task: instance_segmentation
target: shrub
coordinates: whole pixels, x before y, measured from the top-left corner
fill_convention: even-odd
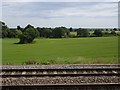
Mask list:
[[[100,30],[95,30],[93,34],[97,37],[102,37],[103,36],[103,32]]]
[[[114,31],[111,31],[111,34],[115,36],[118,34]]]
[[[79,28],[77,31],[77,36],[84,37],[88,37],[89,35],[89,31],[87,29],[83,29]]]
[[[22,34],[22,36],[21,34],[19,38],[20,38],[19,44],[21,44],[32,43],[34,39],[38,36],[39,32],[32,26],[31,25],[27,25],[24,30]]]

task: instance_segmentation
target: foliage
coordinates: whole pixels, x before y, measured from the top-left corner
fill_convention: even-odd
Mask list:
[[[52,34],[52,32],[51,28],[39,28],[38,26],[37,30],[39,31],[39,36],[41,37],[50,38]]]
[[[71,31],[69,32],[73,32],[73,28],[71,26],[69,30]]]
[[[89,33],[87,29],[85,29],[79,28],[77,31],[77,36],[84,37],[88,37],[89,35]]]
[[[24,28],[24,32],[23,30],[22,35],[21,34],[19,38],[20,38],[19,44],[21,44],[32,43],[34,39],[38,36],[39,33],[38,32],[33,26],[29,25],[28,25]]]
[[[99,37],[103,36],[103,32],[100,30],[95,30],[93,34],[97,37]]]
[[[16,37],[19,38],[20,38],[23,33],[22,32],[22,31],[17,29],[16,32]]]
[[[4,22],[0,22],[0,26],[2,27],[2,31],[0,31],[0,36],[2,33],[2,38],[20,38],[20,42],[18,43],[31,43],[38,35],[38,37],[47,38],[68,38],[66,37],[75,38],[76,36],[70,33],[74,32],[72,33],[76,32],[77,33],[77,37],[95,37],[110,36],[115,36],[115,35],[119,36],[120,34],[118,31],[120,30],[116,28],[110,29],[98,29],[82,28],[71,28],[73,27],[67,28],[62,26],[62,27],[49,28],[45,27],[41,28],[40,27],[34,28],[33,26],[29,25],[28,25],[24,28],[19,27],[21,26],[17,26],[17,28],[8,28],[7,25],[6,26]],[[110,32],[111,30],[111,34]]]
[[[16,34],[15,29],[9,29],[7,26],[7,24],[6,26],[4,22],[1,22],[2,30],[2,38],[7,38],[5,37],[10,38],[15,38],[16,36]]]
[[[114,28],[113,31],[117,31],[117,28]]]
[[[72,38],[76,38],[77,34],[77,32],[70,32],[70,33],[69,37]]]
[[[113,30],[112,32],[111,30],[111,34],[115,36],[118,34],[114,31],[116,30]]]
[[[7,25],[3,24],[2,27],[2,38],[4,38],[8,36],[9,28],[8,29]]]
[[[7,37],[10,38],[15,38],[16,37],[16,33],[15,29],[10,29],[9,28]]]
[[[56,27],[53,31],[52,33],[54,38],[61,38],[66,36],[66,28],[62,27]]]

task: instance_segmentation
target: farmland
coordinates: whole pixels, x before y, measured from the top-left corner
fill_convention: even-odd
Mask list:
[[[30,44],[14,44],[16,43],[20,40],[18,39],[6,39],[6,38],[2,40],[2,60],[3,64],[23,64],[27,61],[32,61],[32,60],[37,62],[40,64],[88,64],[92,63],[93,64],[106,64],[106,63],[110,64],[117,63],[118,49],[118,38],[116,37],[89,37],[87,38],[67,38],[53,39],[55,38],[47,39],[43,39],[39,38],[34,40],[34,43]]]

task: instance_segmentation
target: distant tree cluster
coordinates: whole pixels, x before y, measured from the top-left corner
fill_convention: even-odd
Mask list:
[[[84,37],[88,37],[90,34],[88,30],[86,29],[79,28],[77,31],[77,36]]]
[[[39,37],[48,38],[56,38],[69,37],[70,32],[67,28],[63,27],[49,28],[42,27],[44,28],[37,27],[37,29],[39,32]]]
[[[19,43],[21,44],[28,43],[32,43],[33,41],[36,37],[45,38],[63,38],[78,37],[95,37],[110,36],[115,36],[120,35],[120,30],[116,29],[117,28],[111,29],[93,29],[79,28],[73,29],[71,26],[70,28],[62,27],[48,28],[44,27],[40,28],[40,27],[35,28],[34,26],[30,25],[30,24],[25,27],[26,28],[20,28],[22,27],[18,26],[15,28],[8,28],[8,27],[5,23],[0,21],[0,29],[3,29],[1,30],[0,31],[0,37],[5,38],[18,38],[20,39]],[[75,35],[69,34],[72,32],[76,32],[77,34]]]
[[[98,37],[99,37],[103,36],[103,32],[100,30],[95,30],[93,34]]]

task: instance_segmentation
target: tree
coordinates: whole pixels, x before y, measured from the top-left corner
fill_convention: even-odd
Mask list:
[[[20,43],[21,44],[32,43],[34,39],[38,36],[39,32],[32,26],[31,25],[27,25],[24,29],[22,33],[22,36],[21,34],[19,38],[20,38],[19,44]]]
[[[49,38],[50,37],[52,33],[51,29],[47,28],[44,28],[43,32],[43,36],[47,38]]]
[[[79,28],[77,31],[77,36],[84,37],[88,37],[89,35],[89,31],[86,29]]]
[[[16,37],[19,38],[20,38],[23,33],[22,32],[22,31],[17,29],[16,32]]]
[[[112,32],[111,30],[111,34],[115,36],[118,34],[113,30]]]
[[[19,26],[17,26],[16,33],[16,37],[19,38],[20,38],[20,37],[23,33],[23,29]]]
[[[95,30],[93,34],[98,37],[99,37],[103,36],[103,32],[100,30]]]
[[[39,32],[40,37],[43,37],[48,38],[52,35],[52,31],[51,28],[43,28],[45,27],[41,28],[37,27],[37,29]]]
[[[15,29],[9,29],[8,32],[8,36],[6,37],[11,38],[15,38],[16,37],[16,33]]]
[[[39,33],[39,37],[42,37],[42,28],[38,27],[35,29],[37,29]]]
[[[9,29],[5,26],[6,27],[2,27],[2,38],[6,38],[8,35],[8,33]]]
[[[57,27],[52,31],[53,37],[58,38],[66,37],[69,36],[70,32],[67,28],[63,27]]]
[[[19,26],[17,26],[17,30],[21,30],[21,27]]]
[[[71,31],[69,32],[73,32],[73,28],[71,26],[69,30]]]
[[[7,24],[6,26],[4,22],[0,22],[1,23],[0,27],[2,30],[1,34],[2,32],[2,38],[4,38],[8,37],[9,29],[7,26]]]
[[[63,35],[64,37],[65,31],[60,27],[56,27],[52,32],[54,38],[62,38]]]
[[[117,28],[114,28],[113,31],[117,31]]]

